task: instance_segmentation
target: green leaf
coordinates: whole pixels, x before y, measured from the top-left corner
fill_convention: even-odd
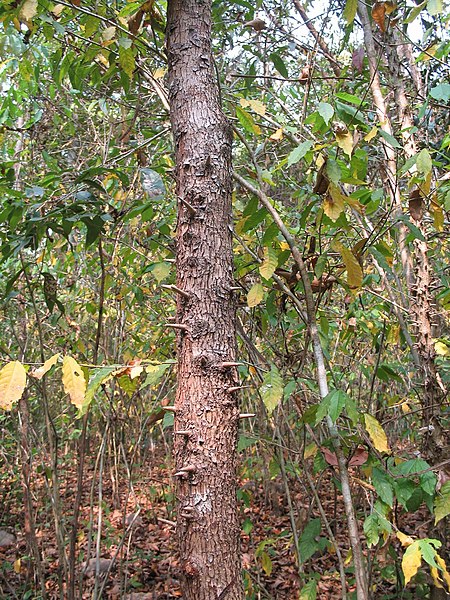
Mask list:
[[[316,600],[317,596],[317,581],[313,579],[308,582],[301,588],[299,596],[299,600]]]
[[[340,92],[336,94],[336,97],[346,102],[349,102],[359,107],[365,104],[366,104],[361,97],[351,94],[347,92]]]
[[[264,259],[262,264],[260,264],[259,269],[260,274],[264,279],[269,280],[272,276],[277,268],[278,262],[278,255],[276,251],[271,247],[264,247]]]
[[[356,15],[357,8],[357,4],[358,0],[346,0],[345,9],[344,7],[343,16],[344,20],[349,24],[353,22]]]
[[[78,417],[84,414],[91,403],[97,390],[99,389],[99,387],[113,377],[114,370],[115,372],[119,368],[115,365],[112,366],[104,367],[97,369],[95,369],[93,375],[89,377],[89,380],[84,398],[81,406],[79,406],[79,410]]]
[[[428,0],[427,3],[427,9],[428,13],[432,16],[440,15],[443,11],[443,4],[442,0]]]
[[[319,114],[323,119],[327,125],[333,116],[334,114],[334,110],[333,106],[328,103],[324,102],[319,102],[317,109],[317,110]]]
[[[401,149],[402,147],[400,143],[398,142],[394,136],[388,133],[381,129],[380,128],[379,133],[392,147],[392,148]]]
[[[242,528],[243,532],[247,535],[249,535],[253,529],[253,524],[251,520],[247,517],[242,524]]]
[[[142,389],[149,386],[153,386],[157,384],[163,376],[166,371],[171,365],[170,363],[165,363],[161,364],[155,364],[149,365],[144,369],[147,375],[145,381],[142,383],[141,388]]]
[[[100,22],[99,19],[93,16],[89,15],[84,22],[84,35],[88,38],[89,38],[95,33],[98,31]]]
[[[129,78],[132,79],[135,68],[135,58],[131,47],[125,47],[120,44],[119,47],[119,61],[120,65]]]
[[[300,558],[302,563],[306,562],[319,548],[319,544],[316,538],[320,535],[321,529],[321,520],[317,518],[309,521],[302,534],[299,541],[299,546]]]
[[[348,396],[347,396],[345,404],[346,413],[352,422],[353,426],[356,426],[359,422],[359,413],[355,402]]]
[[[341,390],[334,390],[329,393],[329,397],[330,396],[328,413],[332,421],[336,422],[346,404],[347,399],[348,397],[346,393]]]
[[[393,489],[392,484],[389,477],[381,470],[375,467],[374,467],[372,471],[372,482],[379,496],[384,503],[391,507],[393,506]]]
[[[438,101],[443,102],[447,102],[450,98],[450,83],[441,83],[432,88],[429,93],[431,97]]]
[[[416,164],[418,171],[422,173],[426,176],[427,174],[431,172],[432,168],[432,160],[428,150],[425,148],[418,153],[416,160]]]
[[[169,276],[172,268],[171,264],[167,262],[159,262],[152,265],[151,271],[158,283],[159,283],[165,279]]]
[[[409,24],[413,22],[425,7],[427,3],[427,0],[424,0],[422,3],[417,6],[414,6],[410,11],[407,18],[403,20],[405,24]]]
[[[434,505],[435,523],[436,524],[450,513],[450,481],[447,481],[436,494]]]
[[[341,169],[338,162],[333,159],[329,158],[327,161],[326,170],[327,175],[331,182],[337,185],[341,179],[342,174]]]
[[[415,482],[408,479],[402,479],[396,479],[393,484],[394,486],[395,495],[399,503],[406,509],[408,500],[409,500],[417,487]]]
[[[280,56],[276,53],[271,53],[270,57],[276,69],[283,77],[288,78],[289,78],[289,75],[286,67],[284,62]]]
[[[376,514],[372,513],[365,519],[363,527],[367,542],[369,547],[373,546],[377,544],[379,540],[379,527],[378,518]]]
[[[287,164],[289,166],[295,164],[301,160],[313,146],[313,141],[307,140],[303,142],[289,154]]]
[[[164,416],[162,425],[163,429],[167,429],[168,427],[172,427],[174,424],[174,414],[170,412],[166,412]]]
[[[437,569],[438,567],[436,560],[436,548],[440,548],[442,544],[439,540],[431,539],[422,539],[418,540],[420,549],[422,554],[422,558],[431,566]]]
[[[238,105],[234,108],[236,109],[236,115],[240,123],[245,130],[250,134],[259,135],[261,131],[260,127],[256,124],[251,114]]]
[[[284,387],[282,378],[276,366],[272,364],[270,372],[265,374],[261,388],[261,395],[265,406],[268,412],[269,416],[271,415],[283,396],[283,391]]]

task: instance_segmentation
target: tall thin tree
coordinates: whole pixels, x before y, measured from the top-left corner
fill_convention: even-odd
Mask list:
[[[172,289],[177,295],[177,323],[171,325],[177,330],[178,384],[175,408],[174,447],[176,466],[177,528],[181,566],[184,578],[183,592],[185,600],[238,599],[243,597],[240,573],[238,520],[236,498],[236,438],[239,419],[236,358],[235,309],[233,295],[233,266],[231,230],[232,192],[231,157],[232,132],[221,106],[211,47],[211,2],[207,0],[170,0],[168,4],[167,45],[169,68],[169,95],[176,161],[176,190],[178,201],[177,244],[177,285]]]

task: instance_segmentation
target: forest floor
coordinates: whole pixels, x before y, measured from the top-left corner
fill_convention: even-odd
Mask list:
[[[113,600],[169,600],[182,598],[180,587],[170,473],[173,472],[164,451],[147,451],[139,467],[133,467],[132,480],[106,461],[102,479],[102,499],[99,503],[98,470],[95,474],[95,457],[90,457],[86,463],[77,546],[77,565],[79,598],[91,598],[97,584],[97,597]],[[242,479],[239,495],[243,528],[241,539],[245,577],[246,597],[252,599],[293,600],[298,598],[300,587],[313,576],[320,576],[316,598],[323,600],[342,598],[336,553],[330,542],[298,569],[293,542],[291,521],[284,485],[279,477],[264,483]],[[38,582],[33,580],[24,531],[24,516],[20,477],[16,478],[0,479],[3,489],[0,510],[0,530],[14,532],[16,538],[15,543],[0,548],[0,598],[40,599]],[[34,479],[33,494],[36,537],[41,551],[46,591],[49,600],[66,597],[66,591],[60,594],[60,582],[66,579],[59,569],[58,550],[48,493],[50,484],[42,474]],[[316,484],[322,504],[344,560],[350,560],[342,502],[331,481],[331,469]],[[71,518],[76,495],[76,470],[73,464],[67,467],[61,466],[60,487],[61,512],[66,541],[70,536]],[[317,508],[303,503],[302,499],[309,496],[299,480],[289,479],[292,513],[299,535],[310,520],[321,516]],[[101,505],[102,533],[100,544],[99,576],[96,584],[95,554],[99,505]],[[390,585],[387,581],[376,597],[389,597]],[[366,491],[355,483],[355,498],[363,500]],[[377,555],[378,562],[385,560],[382,547]],[[322,526],[321,537],[329,537]],[[103,593],[99,597],[98,590],[103,586]],[[346,591],[354,591],[350,583]]]

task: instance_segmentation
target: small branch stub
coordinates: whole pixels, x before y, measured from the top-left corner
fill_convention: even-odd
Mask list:
[[[174,474],[174,477],[185,477],[190,473],[194,473],[197,471],[196,467],[192,465],[188,465],[188,466],[182,468]]]
[[[176,413],[177,412],[177,408],[174,406],[163,406],[162,408],[164,411]]]
[[[191,434],[192,433],[188,430],[179,430],[174,432],[175,435],[179,435],[189,437]]]
[[[188,326],[184,324],[174,323],[167,323],[166,322],[165,327],[177,329],[184,331],[188,331],[189,330]]]
[[[185,298],[190,298],[191,294],[183,290],[172,284],[169,285],[163,284],[160,287],[169,291],[171,291],[175,292],[179,294]]]
[[[227,388],[227,392],[232,393],[239,390],[244,389],[250,388],[252,386],[244,385],[242,386],[234,386]]]
[[[197,214],[197,210],[186,200],[180,196],[178,197],[180,201],[187,209],[190,214],[195,217]]]
[[[257,415],[254,413],[243,413],[239,415],[239,419],[253,418]]]
[[[225,368],[234,367],[244,366],[244,364],[239,362],[235,362],[229,361],[231,362],[223,362],[219,364],[219,367]]]

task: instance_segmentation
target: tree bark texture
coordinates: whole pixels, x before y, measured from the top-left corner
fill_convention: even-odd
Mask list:
[[[177,532],[185,600],[241,599],[243,595],[240,575],[239,534],[236,494],[236,441],[239,418],[237,390],[229,389],[239,386],[236,362],[235,303],[233,297],[233,264],[231,226],[232,205],[231,201],[232,185],[231,158],[232,130],[221,108],[211,48],[211,0],[170,0],[168,4],[167,45],[169,68],[169,94],[176,160],[176,190],[178,201],[177,244],[177,286],[177,322],[173,325],[177,331],[178,383],[175,407],[174,448],[176,466]]]

